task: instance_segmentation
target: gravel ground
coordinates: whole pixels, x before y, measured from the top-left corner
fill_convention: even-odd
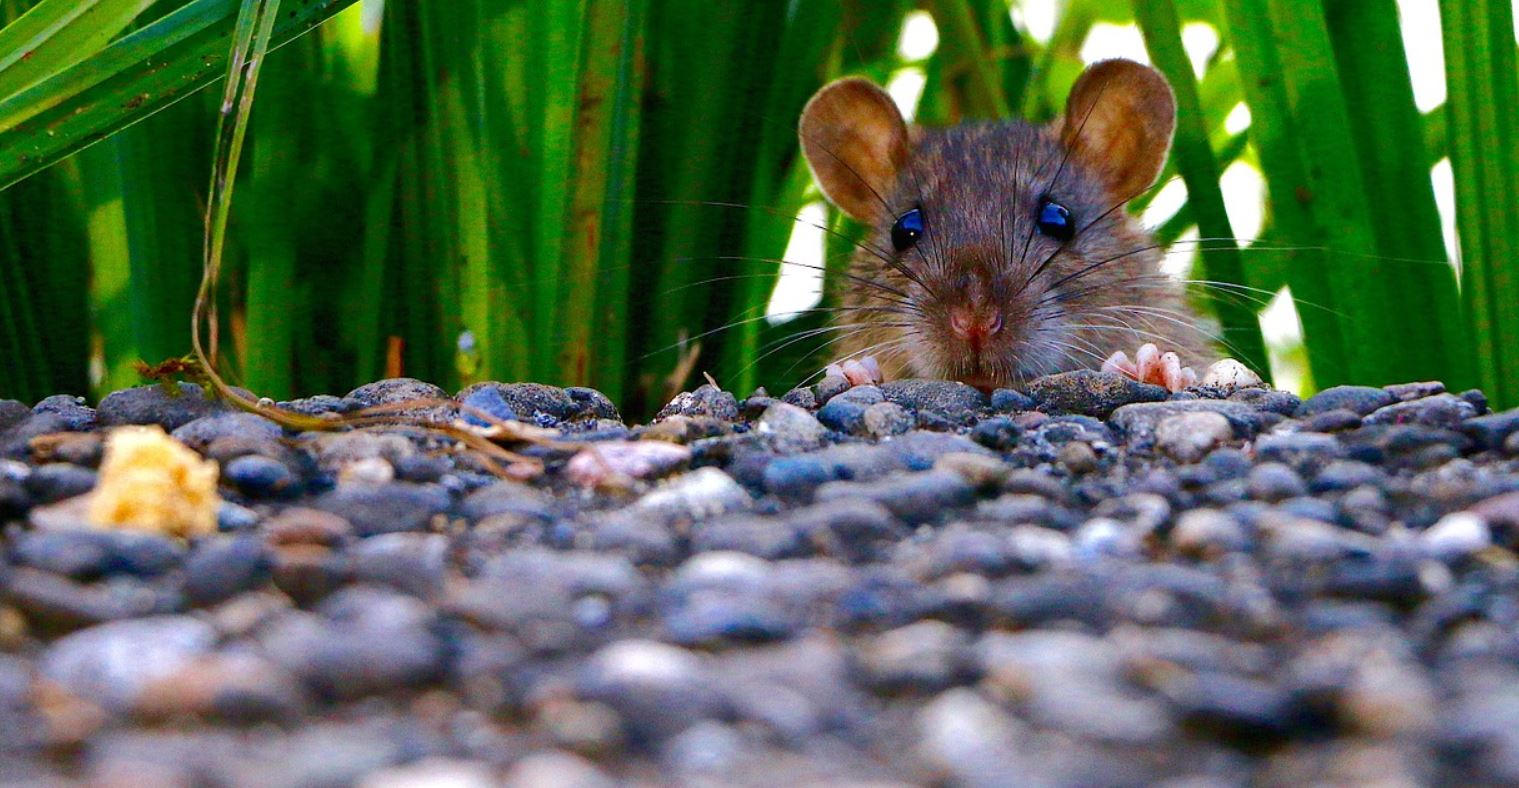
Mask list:
[[[93,409],[68,396],[0,406],[0,784],[429,785],[787,784],[1142,785],[1519,783],[1519,411],[1490,413],[1480,392],[1450,393],[1437,383],[1331,389],[1307,400],[1265,389],[1177,393],[1098,373],[1067,373],[987,396],[957,383],[909,380],[852,389],[836,378],[777,397],[738,398],[709,386],[677,397],[651,425],[627,426],[600,393],[527,384],[477,384],[455,399],[601,448],[533,447],[548,473],[528,483],[500,480],[420,431],[288,435],[270,421],[153,387],[116,392]],[[81,526],[74,498],[92,489],[107,427],[155,422],[223,467],[219,534],[190,540]],[[308,413],[446,395],[417,380],[392,380],[288,405]]]

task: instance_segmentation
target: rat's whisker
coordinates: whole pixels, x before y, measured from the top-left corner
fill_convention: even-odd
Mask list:
[[[850,332],[864,329],[884,327],[889,328],[908,328],[911,324],[902,322],[867,322],[859,323],[835,324],[811,329],[786,336],[771,341],[762,347],[761,351],[766,351],[787,346],[795,341],[800,341],[819,336],[823,336],[831,333]]]
[[[737,319],[658,349],[650,351],[641,358],[646,358],[682,347],[690,343],[736,327],[770,319],[772,315],[763,314]],[[901,310],[889,307],[816,307],[808,309],[792,311],[784,314],[795,316],[804,314],[821,313],[830,314],[841,312],[854,312],[902,314]],[[873,323],[866,325],[878,325]]]
[[[826,267],[782,259],[735,255],[710,256],[678,258],[677,262],[736,262],[782,264],[826,273]],[[911,297],[905,292],[881,282],[847,272],[838,273],[853,282],[875,288],[910,301]]]
[[[890,260],[885,252],[824,224],[811,221],[774,207],[715,200],[678,200],[668,199],[654,200],[646,201],[652,204],[677,205],[726,208],[741,210],[760,210],[821,231],[832,237],[845,241],[856,248],[866,252],[884,261]]]
[[[909,335],[871,345],[848,355],[845,359],[861,358],[868,355],[882,352],[882,350],[902,346],[914,339],[913,332],[909,332]],[[819,369],[805,377],[799,385],[806,385],[815,378],[820,378],[825,370]],[[796,366],[806,360],[805,357],[796,361],[782,373],[788,375],[794,371]]]
[[[903,322],[864,322],[827,326],[802,332],[774,340],[766,345],[763,354],[756,358],[756,362],[799,342],[833,333],[843,335],[828,338],[824,346],[854,334],[881,327],[900,329],[911,329],[912,324]]]
[[[1161,334],[1144,331],[1125,321],[1110,314],[1096,315],[1087,315],[1092,319],[1104,319],[1113,320],[1119,325],[1087,325],[1082,328],[1096,331],[1109,330],[1122,330],[1154,340],[1158,344],[1163,346],[1172,341]],[[1236,356],[1241,355],[1239,348],[1220,335],[1209,333],[1197,326],[1185,323],[1179,323],[1197,332],[1204,337],[1221,346],[1228,352]]]
[[[1190,320],[1182,313],[1168,309],[1137,306],[1124,306],[1122,307],[1097,307],[1093,312],[1123,311],[1149,317],[1154,319],[1163,320],[1186,330],[1192,331],[1204,337],[1217,342],[1223,342],[1223,337],[1210,332],[1201,326]]]

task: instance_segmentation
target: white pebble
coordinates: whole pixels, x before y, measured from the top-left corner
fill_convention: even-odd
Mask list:
[[[1471,512],[1461,511],[1446,515],[1419,536],[1428,552],[1439,558],[1457,558],[1481,551],[1492,545],[1491,529],[1485,519]]]
[[[340,469],[338,479],[340,485],[356,484],[363,485],[381,485],[391,482],[394,478],[394,469],[391,463],[380,457],[364,457],[347,462]]]
[[[1260,376],[1240,362],[1231,358],[1224,358],[1211,365],[1205,373],[1202,379],[1202,385],[1228,389],[1243,388],[1262,385],[1263,381]]]
[[[643,496],[632,508],[638,510],[663,513],[668,516],[685,517],[697,520],[749,507],[752,500],[742,487],[726,473],[714,467],[704,467],[691,472]]]
[[[609,441],[592,444],[574,455],[567,464],[565,471],[571,481],[582,486],[591,487],[612,483],[621,478],[646,478],[661,475],[690,460],[691,452],[687,446],[661,441]]]

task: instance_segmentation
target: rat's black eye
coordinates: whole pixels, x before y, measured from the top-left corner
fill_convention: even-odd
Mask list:
[[[896,250],[901,253],[912,247],[922,235],[924,230],[923,218],[920,209],[914,208],[901,215],[892,226],[891,233],[891,240]]]
[[[1048,199],[1044,199],[1041,203],[1038,211],[1037,224],[1039,231],[1045,235],[1061,242],[1069,241],[1075,234],[1075,226],[1069,211],[1066,207]]]

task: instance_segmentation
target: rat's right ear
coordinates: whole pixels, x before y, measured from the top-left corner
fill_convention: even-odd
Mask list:
[[[907,163],[909,152],[908,130],[896,105],[886,93],[868,80],[852,77],[835,81],[822,88],[805,106],[798,126],[802,149],[809,166],[824,194],[837,206],[855,219],[871,223],[880,219],[888,209],[883,197],[892,190],[899,172]]]
[[[1155,69],[1130,60],[1112,59],[1093,64],[1080,75],[1068,97],[1062,137],[1074,160],[1098,175],[1116,198],[1130,199],[1148,189],[1160,174],[1170,147],[1175,125],[1176,107],[1173,93],[1165,77]]]

